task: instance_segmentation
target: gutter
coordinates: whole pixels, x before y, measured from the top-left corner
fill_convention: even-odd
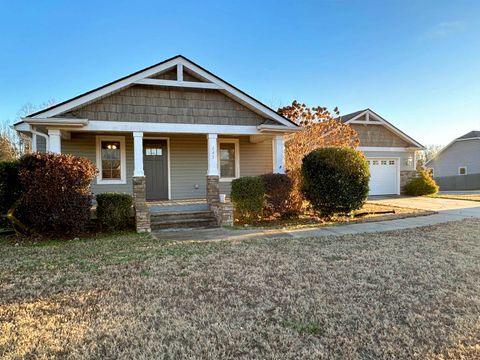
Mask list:
[[[88,125],[88,119],[61,118],[30,118],[22,118],[21,120],[26,123],[30,125],[55,126],[68,127],[82,127]]]
[[[289,127],[278,125],[272,125],[262,124],[257,126],[257,129],[262,133],[269,132],[288,133],[292,133],[301,131],[304,129],[301,127]]]

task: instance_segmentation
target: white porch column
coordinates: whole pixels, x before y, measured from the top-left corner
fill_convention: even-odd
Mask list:
[[[207,135],[208,143],[208,165],[207,176],[219,176],[218,165],[217,143],[217,139],[218,135],[216,134],[209,134]]]
[[[134,146],[134,176],[137,177],[144,176],[143,161],[143,132],[133,132]]]
[[[48,131],[49,143],[49,147],[48,151],[53,153],[57,153],[60,154],[61,152],[61,134],[60,130],[56,129],[49,129]]]
[[[36,134],[32,134],[32,142],[31,151],[33,152],[37,152],[37,136]]]
[[[284,139],[283,135],[276,135],[273,140],[274,156],[274,168],[273,172],[279,174],[285,174],[284,153]]]

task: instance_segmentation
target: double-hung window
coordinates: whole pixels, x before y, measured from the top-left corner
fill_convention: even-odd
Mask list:
[[[98,170],[97,183],[100,184],[126,184],[126,165],[125,136],[97,136],[96,141],[96,161]]]
[[[230,181],[240,176],[239,163],[239,139],[218,139],[218,165],[219,169],[220,181]]]

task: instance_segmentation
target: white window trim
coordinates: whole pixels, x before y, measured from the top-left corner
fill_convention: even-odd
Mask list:
[[[466,166],[461,166],[459,167],[458,168],[458,175],[463,176],[468,174],[468,171]],[[460,169],[463,169],[461,168],[465,169],[465,173],[463,174],[460,173]]]
[[[105,136],[96,136],[96,164],[99,171],[97,178],[97,184],[101,185],[114,184],[126,184],[126,155],[125,136]],[[101,146],[101,141],[116,141],[120,142],[121,152],[121,177],[119,180],[115,180],[111,179],[105,180],[102,179],[102,169]]]
[[[231,182],[231,181],[240,177],[240,160],[239,143],[239,139],[235,139],[219,138],[218,140],[217,147],[218,161],[217,159],[219,177],[219,181],[222,182]],[[221,162],[220,145],[223,143],[231,143],[235,144],[235,177],[221,177],[220,160]]]

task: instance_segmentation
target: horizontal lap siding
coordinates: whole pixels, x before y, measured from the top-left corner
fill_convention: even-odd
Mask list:
[[[171,187],[172,199],[206,198],[206,184],[207,164],[208,160],[207,155],[207,140],[205,135],[201,136],[175,137],[170,138],[170,154]],[[195,185],[199,185],[197,189]]]
[[[429,163],[427,167],[434,169],[434,177],[454,176],[458,175],[458,167],[467,167],[467,173],[470,174],[480,173],[480,140],[476,139],[468,140],[454,142],[451,146],[441,153],[437,155],[437,157]]]
[[[205,135],[198,136],[191,135],[187,136],[170,136],[170,153],[171,193],[172,199],[206,198],[206,176],[208,164],[207,153],[207,140]],[[240,176],[253,176],[273,172],[273,152],[271,138],[259,143],[250,143],[248,137],[242,137],[239,144],[240,152]],[[62,140],[62,152],[85,157],[96,164],[96,139],[95,134],[72,133],[71,140]],[[95,194],[105,192],[121,192],[132,193],[133,159],[133,138],[129,135],[125,135],[126,147],[127,175],[127,184],[111,185],[97,184],[97,180],[93,180],[92,190]],[[231,182],[220,182],[220,193],[230,194]]]
[[[62,138],[61,149],[62,153],[85,157],[91,161],[96,165],[96,134],[71,133],[71,140],[63,140]],[[95,178],[92,184],[92,191],[94,194],[106,192],[122,192],[132,194],[133,160],[133,138],[129,135],[125,135],[126,151],[126,161],[127,169],[126,170],[127,184],[97,184],[97,179]]]
[[[270,139],[257,143],[250,143],[248,138],[240,138],[239,146],[240,154],[240,176],[255,176],[273,172],[273,149],[272,140]],[[230,194],[231,188],[231,182],[220,182],[220,192],[226,194]]]

